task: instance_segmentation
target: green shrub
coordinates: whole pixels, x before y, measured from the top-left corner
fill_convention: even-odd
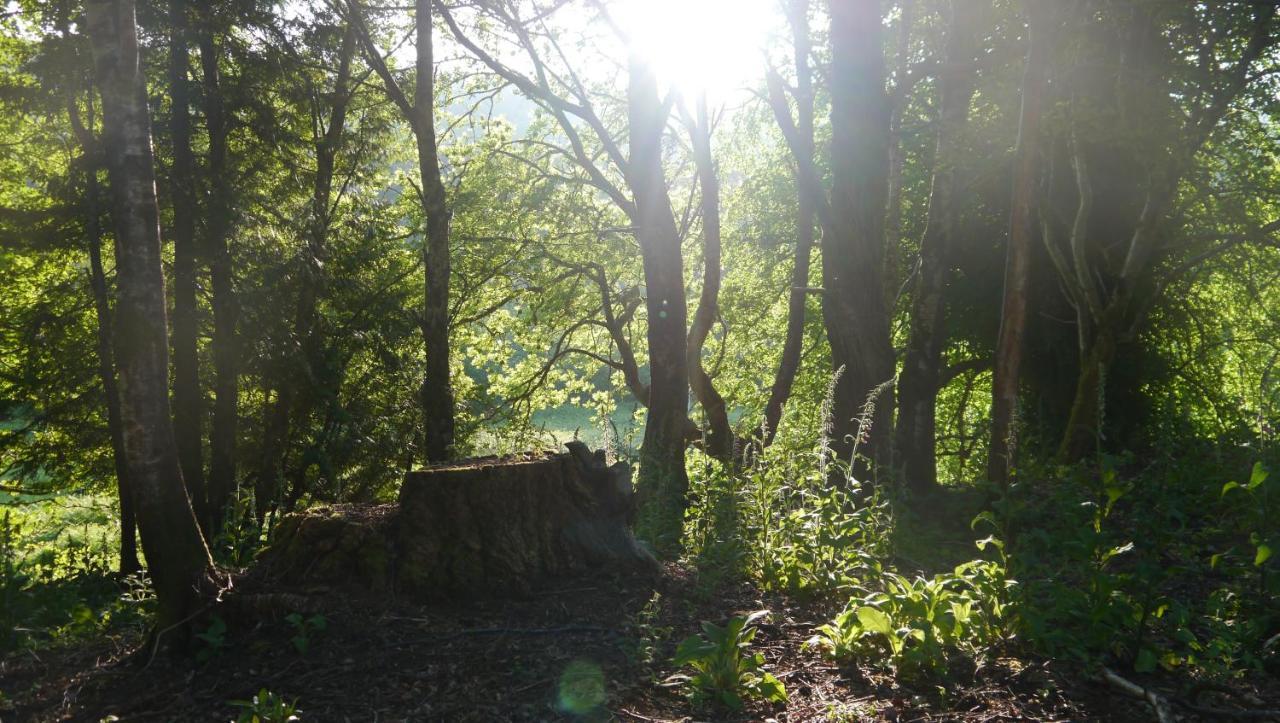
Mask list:
[[[690,636],[679,644],[674,661],[675,665],[693,667],[694,675],[676,677],[687,684],[691,697],[698,702],[715,702],[734,710],[740,710],[748,698],[762,699],[769,702],[786,702],[787,696],[784,685],[775,677],[763,669],[764,659],[762,654],[750,651],[750,644],[758,630],[750,624],[767,615],[768,611],[761,610],[746,617],[735,617],[723,628],[707,621],[702,624],[703,635]]]
[[[806,644],[841,662],[880,661],[892,666],[904,678],[934,677],[945,673],[953,653],[976,655],[1005,637],[1009,628],[1007,595],[1012,583],[1006,579],[1002,565],[995,562],[976,560],[958,566],[953,572],[928,578],[918,577],[911,579],[893,572],[885,572],[884,590],[851,601],[832,622],[819,627],[817,633]]]

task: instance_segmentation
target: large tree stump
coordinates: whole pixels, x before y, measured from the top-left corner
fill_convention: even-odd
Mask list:
[[[635,539],[630,529],[634,508],[630,470],[624,462],[607,466],[603,452],[591,452],[577,441],[568,444],[568,454],[543,453],[501,458],[481,458],[434,466],[408,474],[401,488],[398,505],[336,507],[285,517],[277,527],[271,548],[263,555],[263,566],[274,575],[290,581],[347,584],[377,592],[396,591],[424,598],[526,589],[539,580],[592,569],[655,571],[658,563]]]

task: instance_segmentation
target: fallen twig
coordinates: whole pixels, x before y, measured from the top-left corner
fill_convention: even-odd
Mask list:
[[[1152,690],[1141,686],[1124,678],[1109,668],[1103,668],[1103,679],[1113,687],[1137,699],[1145,700],[1153,708],[1159,723],[1171,723],[1175,720],[1169,700],[1164,696]]]

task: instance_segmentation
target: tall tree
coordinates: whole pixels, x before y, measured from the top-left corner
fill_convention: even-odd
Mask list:
[[[711,146],[712,130],[706,95],[704,91],[698,95],[692,116],[682,108],[689,131],[701,196],[703,255],[702,287],[692,323],[688,333],[686,353],[689,378],[693,393],[707,417],[706,448],[709,455],[732,464],[734,456],[734,435],[729,422],[726,403],[703,364],[703,350],[708,336],[719,314],[719,296],[721,284],[722,262],[719,183]],[[667,196],[664,183],[662,195]]]
[[[116,316],[124,439],[131,486],[143,550],[156,591],[159,629],[179,628],[199,610],[215,570],[183,484],[169,406],[165,294],[150,125],[145,92],[145,79],[140,65],[134,3],[130,0],[91,0],[86,3],[87,30],[92,45],[103,109],[103,142],[111,191],[118,275]]]
[[[796,243],[793,269],[788,296],[788,316],[783,346],[761,426],[762,442],[766,446],[773,441],[782,418],[783,408],[790,395],[801,361],[812,250],[814,243],[815,200],[812,194],[801,191],[797,194]],[[796,76],[794,95],[797,109],[794,138],[796,154],[812,163],[814,151],[814,95],[813,76],[810,60],[812,49],[809,21],[810,3],[806,0],[791,0],[786,7],[788,22],[792,31],[792,50]],[[780,118],[790,118],[790,113],[781,94],[781,79],[770,73],[771,106]],[[797,174],[797,189],[805,182]]]
[[[961,178],[956,170],[962,158],[970,105],[978,84],[974,66],[978,32],[989,9],[989,3],[951,0],[943,61],[938,80],[938,115],[932,181],[925,230],[920,242],[910,314],[910,331],[898,386],[898,412],[895,449],[906,486],[917,491],[926,491],[936,486],[936,406],[947,336],[945,324],[946,294],[952,263],[951,254],[959,224]]]
[[[372,38],[357,0],[348,0],[348,7],[367,59],[382,80],[387,94],[404,115],[416,140],[421,187],[417,189],[426,221],[426,237],[423,253],[426,292],[422,318],[422,331],[426,352],[426,368],[419,395],[424,417],[426,461],[443,461],[452,453],[455,432],[454,399],[450,378],[449,313],[450,249],[450,212],[441,172],[434,119],[434,72],[431,13],[432,0],[415,0],[415,86],[411,100],[390,70]]]
[[[125,575],[141,570],[137,547],[137,526],[130,489],[128,463],[125,447],[119,388],[116,377],[115,349],[109,293],[103,265],[99,174],[101,153],[94,135],[93,95],[89,92],[87,123],[81,120],[77,100],[73,97],[67,102],[71,125],[82,150],[80,162],[83,179],[83,209],[90,266],[89,271],[97,326],[96,331],[98,371],[104,394],[120,510],[119,572]]]
[[[449,11],[442,13],[457,40],[495,73],[549,111],[568,144],[561,154],[576,163],[587,177],[587,183],[606,195],[628,218],[641,251],[644,279],[650,378],[648,386],[640,383],[638,367],[621,332],[602,268],[595,281],[602,290],[605,325],[632,368],[622,367],[629,384],[648,407],[637,490],[642,501],[641,526],[659,552],[670,554],[679,549],[688,488],[685,454],[688,443],[700,435],[688,415],[689,387],[688,330],[680,230],[675,222],[663,167],[663,138],[675,95],[660,96],[654,71],[636,54],[629,56],[626,107],[628,152],[625,156],[617,134],[606,126],[581,78],[569,67],[562,76],[549,70],[524,23],[499,4],[491,9],[515,37],[534,67],[530,78],[499,61],[464,34]],[[583,141],[583,134],[572,119],[577,119],[589,129],[611,169],[602,168]],[[620,174],[628,195],[611,178],[610,169]],[[563,91],[552,87],[552,77],[564,85]],[[615,26],[613,30],[625,40],[625,31]]]
[[[1027,24],[1027,48],[1022,82],[1017,141],[1014,154],[1014,167],[1001,315],[995,355],[992,386],[991,429],[987,467],[988,480],[1003,485],[1009,482],[1016,455],[1014,435],[1031,277],[1032,254],[1035,235],[1035,207],[1041,160],[1039,140],[1049,52],[1048,26],[1050,6],[1041,0],[1026,0],[1024,4]]]
[[[189,45],[190,9],[187,0],[169,0],[170,32],[168,80],[170,100],[170,133],[173,159],[169,187],[172,198],[174,254],[173,266],[174,310],[172,338],[173,358],[173,403],[174,425],[183,477],[199,519],[205,519],[206,497],[203,451],[203,425],[204,409],[199,370],[197,281],[199,258],[196,237],[197,208],[196,195],[196,161],[192,146],[190,83],[189,79],[190,51]]]
[[[832,413],[833,452],[846,460],[856,448],[876,465],[890,460],[895,362],[883,284],[886,199],[889,167],[889,104],[886,92],[881,2],[877,0],[832,0],[830,10],[831,67],[829,71],[831,104],[832,233],[823,235],[823,316],[838,381],[835,386]],[[869,465],[857,462],[854,475],[866,479],[872,471]],[[859,420],[869,410],[868,425]]]
[[[206,7],[202,15],[199,40],[204,108],[208,138],[206,173],[209,183],[204,210],[204,250],[209,263],[214,321],[213,350],[215,369],[215,403],[211,431],[211,463],[206,492],[206,508],[201,519],[206,536],[211,538],[220,532],[227,507],[231,502],[236,486],[236,446],[238,423],[238,363],[237,320],[239,313],[234,287],[232,262],[228,241],[233,225],[232,172],[228,162],[229,125],[224,101],[219,64],[219,53],[213,7]]]
[[[1180,246],[1169,241],[1177,232],[1175,214],[1179,188],[1209,138],[1250,81],[1255,63],[1278,41],[1273,29],[1277,5],[1255,1],[1246,17],[1234,9],[1198,5],[1184,11],[1172,33],[1161,32],[1162,19],[1151,6],[1111,9],[1115,12],[1085,16],[1084,23],[1096,38],[1105,34],[1100,21],[1109,22],[1121,35],[1118,77],[1101,84],[1075,83],[1063,145],[1069,158],[1075,190],[1075,210],[1068,229],[1061,233],[1051,218],[1044,218],[1043,242],[1076,313],[1079,348],[1079,371],[1071,411],[1057,456],[1064,461],[1077,461],[1099,447],[1107,377],[1121,345],[1132,340],[1163,287],[1161,263]],[[1140,189],[1141,200],[1100,222],[1095,212],[1100,180],[1114,183],[1116,177],[1098,178],[1093,162],[1104,153],[1114,157],[1130,154],[1128,187]],[[1190,92],[1173,84],[1179,61],[1169,42],[1181,32],[1197,37],[1208,20],[1212,36],[1191,76]],[[1123,250],[1117,254],[1100,251],[1103,236],[1115,228],[1127,229],[1113,244]],[[1224,13],[1216,18],[1205,18],[1204,13]],[[1100,116],[1112,120],[1104,130]],[[1140,145],[1127,139],[1142,138]]]
[[[677,551],[680,543],[688,484],[685,455],[689,432],[688,416],[689,374],[687,363],[687,316],[680,237],[673,215],[662,166],[662,140],[671,106],[670,96],[664,101],[659,95],[654,71],[634,53],[629,60],[628,106],[629,156],[626,171],[635,204],[635,233],[641,249],[646,287],[650,376],[648,410],[641,453],[641,490],[647,497],[651,541],[663,552]]]
[[[337,393],[327,357],[327,341],[318,304],[326,293],[327,279],[325,265],[329,255],[329,236],[333,222],[334,184],[338,155],[342,148],[347,115],[353,95],[352,67],[357,41],[353,26],[347,22],[338,53],[338,67],[331,87],[315,86],[308,80],[309,94],[316,109],[329,103],[326,123],[313,123],[310,142],[316,161],[307,220],[304,229],[301,281],[292,337],[298,339],[299,349],[290,348],[284,353],[275,387],[275,398],[268,413],[255,489],[256,514],[259,522],[282,496],[281,484],[286,453],[285,444],[290,435],[291,417],[305,420],[320,399],[334,400]],[[290,495],[300,495],[302,490],[292,490]]]

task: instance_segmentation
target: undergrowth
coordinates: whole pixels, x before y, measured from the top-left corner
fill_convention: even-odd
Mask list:
[[[966,562],[926,575],[925,564],[956,557],[955,549],[912,549],[936,559],[923,562],[901,554],[895,541],[919,536],[895,529],[902,524],[937,526],[937,516],[915,514],[928,500],[904,498],[891,483],[870,489],[845,475],[844,484],[831,484],[830,463],[817,452],[774,446],[735,471],[699,456],[692,466],[692,503],[686,523],[686,556],[709,590],[729,578],[749,580],[761,589],[837,605],[842,611],[815,630],[809,645],[843,664],[892,669],[902,681],[944,681],[967,660],[975,665],[995,651],[1073,660],[1086,669],[1107,665],[1143,672],[1162,670],[1218,679],[1276,670],[1280,654],[1280,589],[1275,572],[1277,500],[1267,462],[1238,464],[1239,475],[1224,480],[1220,468],[1169,459],[1140,468],[1125,458],[1107,458],[1073,468],[1022,470],[1022,481],[1006,490],[984,490],[991,504],[970,521]]]

